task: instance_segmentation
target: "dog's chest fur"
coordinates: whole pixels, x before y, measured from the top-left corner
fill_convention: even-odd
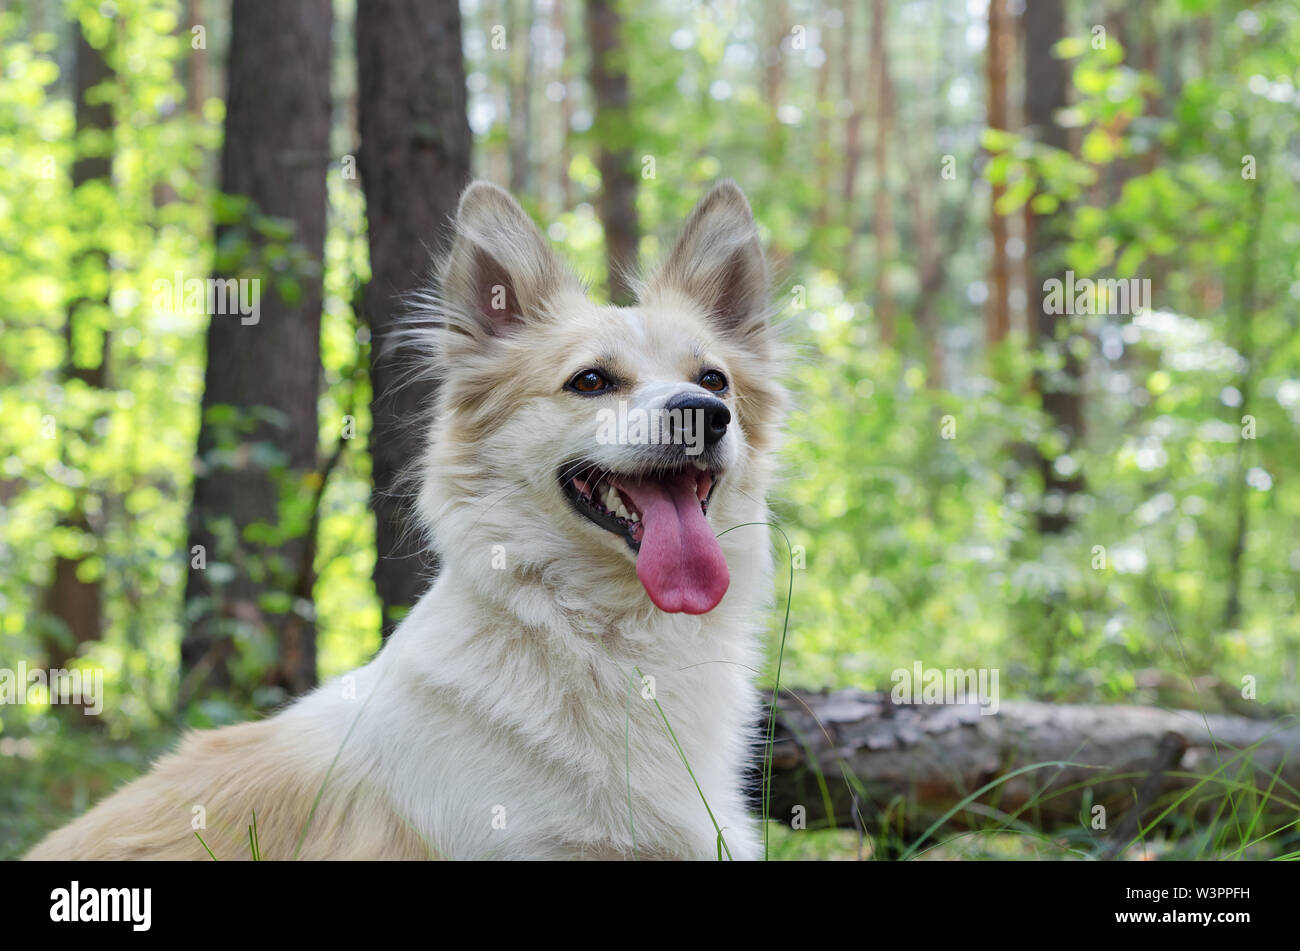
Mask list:
[[[394,810],[437,854],[451,858],[717,858],[721,828],[725,856],[754,858],[757,839],[743,799],[742,774],[756,739],[757,697],[751,684],[757,655],[753,630],[723,608],[702,619],[646,612],[602,624],[602,634],[521,624],[519,618],[468,595],[453,569],[445,575],[403,624],[379,658],[359,674],[354,699],[342,700],[342,692],[323,687],[321,700],[345,715],[349,703],[358,712],[352,756],[376,749]]]

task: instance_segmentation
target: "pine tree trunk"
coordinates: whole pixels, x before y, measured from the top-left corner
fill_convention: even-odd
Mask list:
[[[509,188],[517,197],[530,193],[533,187],[532,122],[531,100],[535,69],[535,57],[531,34],[535,16],[532,0],[510,0],[511,25],[509,33],[510,53],[509,57],[510,83],[508,88],[509,130]]]
[[[59,628],[48,635],[46,651],[50,668],[64,668],[83,646],[102,637],[102,587],[100,579],[84,580],[79,576],[87,555],[59,555],[55,558],[50,585],[45,591],[44,608]],[[79,143],[83,135],[96,132],[112,134],[113,110],[107,102],[88,103],[88,91],[111,79],[113,75],[104,51],[92,46],[78,28],[75,70],[75,122]],[[74,345],[79,333],[79,323],[90,309],[108,307],[107,295],[95,299],[79,297],[68,305],[65,327],[64,383],[76,380],[96,390],[106,387],[112,336],[107,330],[103,332],[96,365],[78,365]],[[82,154],[80,148],[71,173],[74,190],[95,182],[106,183],[111,179],[112,153],[101,149],[92,154]],[[77,492],[72,509],[61,520],[61,526],[91,537],[94,532],[87,515],[84,488]],[[80,267],[107,272],[107,254],[100,248],[86,250]],[[69,451],[67,436],[62,435],[61,452],[64,465],[77,466]],[[88,442],[93,438],[89,428],[77,434],[78,441]]]
[[[201,117],[204,103],[209,95],[208,59],[209,53],[207,49],[191,49],[186,55],[187,72],[186,83],[186,99],[188,111],[195,117]],[[186,0],[187,21],[180,24],[180,34],[183,45],[192,47],[193,39],[192,28],[197,25],[208,27],[208,23],[204,16],[203,0]]]
[[[831,191],[831,161],[834,149],[830,139],[830,117],[831,104],[829,100],[830,59],[827,55],[818,68],[815,90],[816,133],[813,146],[818,198],[814,212],[814,233],[822,232],[830,225]],[[818,11],[823,18],[827,11],[823,5]],[[821,41],[826,45],[826,37]]]
[[[1036,213],[1029,204],[1025,207],[1026,246],[1028,258],[1026,298],[1030,313],[1029,324],[1038,350],[1059,350],[1064,365],[1060,383],[1039,372],[1035,381],[1046,413],[1064,437],[1067,453],[1076,447],[1083,435],[1082,366],[1070,345],[1070,315],[1048,313],[1044,304],[1045,282],[1053,278],[1065,283],[1066,224],[1069,210],[1063,204],[1051,213]],[[1026,5],[1022,18],[1025,38],[1025,118],[1039,142],[1058,149],[1069,150],[1068,131],[1055,121],[1056,112],[1067,107],[1067,65],[1052,54],[1053,45],[1064,36],[1065,22],[1064,0],[1037,0]],[[1062,476],[1054,467],[1055,460],[1040,456],[1037,463],[1044,481],[1045,505],[1038,515],[1038,530],[1045,534],[1062,533],[1071,522],[1068,498],[1083,487],[1078,475]]]
[[[385,637],[426,588],[436,563],[425,553],[404,498],[394,493],[399,474],[419,456],[422,430],[416,423],[427,411],[437,384],[424,378],[398,388],[396,384],[409,367],[384,355],[403,310],[401,296],[421,288],[432,276],[431,251],[435,256],[445,251],[449,224],[470,174],[471,135],[467,119],[460,11],[455,0],[368,0],[359,6],[356,21],[361,143],[359,162],[366,202],[372,278],[366,288],[364,309],[371,331],[373,502],[377,519],[377,556],[374,579],[383,607]]]
[[[208,357],[198,447],[199,463],[189,524],[191,565],[185,591],[190,626],[182,643],[181,705],[211,689],[247,688],[235,679],[237,627],[245,636],[273,638],[276,657],[264,683],[298,695],[316,683],[316,650],[312,600],[315,577],[306,525],[283,523],[282,493],[290,503],[315,484],[319,430],[316,409],[322,378],[319,350],[330,116],[331,8],[330,0],[302,0],[292,3],[234,0],[225,135],[221,163],[222,192],[249,198],[258,213],[283,219],[294,227],[293,241],[309,263],[295,274],[298,292],[283,293],[283,281],[267,264],[262,253],[266,243],[247,213],[240,222],[218,228],[218,248],[241,237],[252,249],[243,261],[217,259],[218,278],[260,278],[260,317],[254,325],[238,314],[211,314],[207,338]],[[235,433],[222,420],[223,407],[231,407],[248,428]],[[196,567],[195,546],[202,546],[206,568]],[[265,526],[286,527],[285,538],[267,531]]]
[[[596,102],[595,132],[599,147],[598,162],[602,183],[599,211],[604,230],[611,302],[620,305],[631,304],[633,294],[623,272],[636,264],[639,233],[636,200],[638,172],[633,147],[626,47],[622,34],[622,19],[617,0],[586,0],[586,26],[591,52],[590,82]]]
[[[843,25],[841,41],[841,98],[850,105],[844,128],[844,159],[842,189],[843,215],[848,234],[844,255],[845,274],[855,277],[857,266],[857,250],[860,216],[856,207],[857,179],[862,158],[861,149],[861,127],[863,116],[863,94],[859,89],[854,53],[854,13],[856,0],[847,0],[843,7]]]
[[[1241,369],[1237,384],[1240,395],[1240,411],[1234,411],[1234,426],[1241,424],[1241,416],[1251,412],[1255,389],[1256,352],[1253,320],[1256,309],[1261,233],[1264,224],[1268,178],[1261,174],[1249,184],[1252,190],[1246,237],[1239,261],[1240,282],[1238,292],[1234,348],[1241,357]],[[1234,513],[1232,536],[1228,551],[1228,587],[1221,630],[1234,631],[1240,625],[1243,605],[1243,566],[1249,535],[1249,497],[1246,483],[1249,441],[1239,436],[1236,444],[1232,502]],[[1243,140],[1243,154],[1252,154],[1253,144]]]
[[[771,168],[782,168],[785,160],[788,135],[786,127],[780,122],[780,110],[786,91],[787,81],[785,55],[781,47],[790,33],[788,25],[790,16],[786,0],[765,0],[762,27],[766,37],[763,47],[762,95],[767,108],[768,144],[766,160]]]
[[[992,245],[991,287],[986,313],[986,342],[991,348],[1007,337],[1010,325],[1010,264],[1006,250],[1009,235],[1007,218],[998,212],[996,206],[1005,193],[1005,184],[998,183],[992,186],[992,208],[990,214],[990,234]],[[1012,37],[1008,21],[1007,0],[989,0],[988,40],[986,58],[988,108],[988,128],[1005,131],[1009,128],[1007,109],[1007,79],[1010,48]]]
[[[569,73],[570,47],[567,22],[565,0],[553,0],[551,28],[559,36],[559,64],[554,80],[564,87],[564,95],[559,105],[560,127],[557,131],[558,139],[558,165],[556,169],[560,211],[568,211],[573,204],[572,183],[569,170],[572,158],[570,139],[570,130],[573,108]]]
[[[892,93],[889,69],[885,0],[873,0],[871,36],[871,67],[875,75],[873,98],[876,110],[874,153],[874,195],[873,228],[876,260],[875,279],[876,300],[875,317],[882,342],[888,345],[893,343],[896,335],[892,295],[889,284],[889,267],[893,252],[893,232],[888,162],[892,113]]]

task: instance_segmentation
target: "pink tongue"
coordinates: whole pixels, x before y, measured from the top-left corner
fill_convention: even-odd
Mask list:
[[[697,493],[697,476],[689,472],[662,481],[620,482],[617,488],[627,495],[640,512],[643,529],[637,563],[637,575],[655,605],[663,611],[702,614],[712,610],[721,600],[729,586],[729,571],[719,544],[703,513]]]

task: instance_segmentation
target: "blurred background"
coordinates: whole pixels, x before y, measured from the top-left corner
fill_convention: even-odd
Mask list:
[[[428,0],[7,0],[0,16],[0,666],[103,671],[104,707],[97,717],[35,697],[0,705],[0,856],[12,857],[141,769],[183,730],[248,719],[370,658],[437,567],[412,546],[395,477],[418,443],[408,424],[429,389],[392,390],[405,368],[375,359],[443,241],[459,190],[473,176],[509,187],[601,296],[625,302],[618,264],[659,254],[693,204],[721,176],[746,189],[774,265],[777,298],[798,358],[788,377],[797,399],[773,510],[794,549],[780,546],[766,685],[771,689],[783,634],[782,686],[888,691],[898,668],[996,668],[1003,701],[1146,706],[1273,722],[1296,712],[1300,543],[1300,7],[1294,0],[729,0]],[[1300,796],[1279,764],[1264,794],[1234,767],[1188,799],[1168,796],[1161,855],[1272,856],[1296,851]],[[1085,797],[1073,829],[994,818],[981,836],[953,835],[934,854],[1045,857],[1101,854]],[[858,827],[778,836],[781,857],[878,856],[882,805],[855,793]],[[212,307],[208,280],[261,281],[258,310]]]

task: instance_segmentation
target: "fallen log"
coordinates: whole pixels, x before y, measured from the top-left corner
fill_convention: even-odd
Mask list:
[[[1236,715],[1118,705],[1060,705],[1029,701],[1004,701],[991,713],[974,703],[933,705],[894,703],[889,694],[850,689],[833,692],[784,691],[780,694],[773,750],[770,817],[779,822],[858,828],[873,834],[890,829],[907,841],[936,824],[947,831],[990,828],[1087,829],[1115,855],[1180,794],[1195,790],[1170,815],[1211,814],[1228,795],[1242,797],[1271,787],[1270,800],[1294,818],[1300,810],[1300,731],[1294,719],[1262,720]]]

